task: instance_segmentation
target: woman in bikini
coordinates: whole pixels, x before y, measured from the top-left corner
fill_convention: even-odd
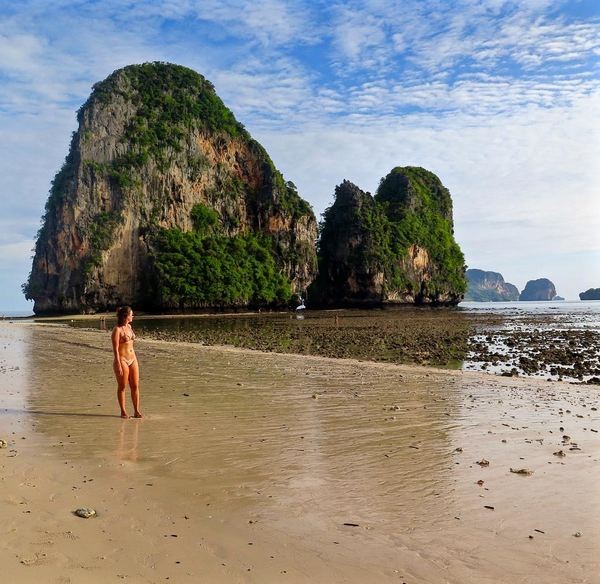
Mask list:
[[[117,311],[118,325],[112,330],[112,341],[114,357],[114,372],[118,383],[117,396],[122,418],[129,418],[125,408],[125,388],[129,382],[135,418],[142,418],[139,406],[140,402],[139,379],[139,365],[133,347],[135,336],[131,324],[133,317],[133,312],[130,306],[122,306]]]

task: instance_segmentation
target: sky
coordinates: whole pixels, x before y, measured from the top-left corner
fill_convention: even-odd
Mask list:
[[[499,272],[522,291],[528,279],[550,278],[561,296],[576,300],[579,292],[600,286],[600,3],[596,0],[253,0],[0,0],[0,311],[32,309],[20,291],[31,269],[32,250],[52,178],[62,165],[76,121],[75,112],[87,98],[93,85],[124,65],[161,60],[188,66],[212,81],[220,97],[268,152],[287,180],[292,180],[318,216],[333,202],[334,187],[347,178],[366,191],[375,192],[380,179],[396,166],[421,166],[437,174],[453,196],[455,235],[469,267]]]

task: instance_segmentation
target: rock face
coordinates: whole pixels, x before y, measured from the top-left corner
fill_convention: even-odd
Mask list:
[[[375,198],[347,180],[336,188],[334,204],[325,211],[318,248],[319,276],[309,291],[309,302],[331,306],[402,303],[431,304],[456,304],[461,300],[466,289],[464,257],[453,236],[452,204],[449,192],[434,174],[422,168],[410,167],[397,167],[382,179]]]
[[[579,296],[580,300],[600,300],[600,288],[596,288],[596,289],[591,288],[587,290],[587,291],[579,293]]]
[[[310,207],[297,193],[294,184],[285,182],[260,144],[255,141],[218,98],[211,83],[189,68],[163,63],[148,63],[120,68],[95,87],[90,97],[78,112],[79,129],[74,133],[66,162],[54,179],[36,245],[31,274],[23,289],[27,298],[35,300],[35,313],[86,312],[112,308],[119,304],[150,305],[155,309],[174,308],[172,298],[167,307],[150,287],[161,279],[152,261],[154,240],[166,230],[189,232],[194,228],[193,214],[199,209],[217,212],[216,232],[220,238],[259,237],[261,253],[271,254],[280,273],[289,284],[287,293],[304,291],[316,273],[316,220]],[[255,301],[244,295],[212,305],[248,305]],[[189,307],[180,297],[179,307]]]
[[[468,288],[463,300],[472,301],[519,301],[519,291],[515,285],[505,282],[503,276],[499,273],[474,269],[467,269],[466,274],[468,284]]]
[[[528,281],[524,289],[519,296],[519,301],[548,301],[553,299],[557,295],[555,287],[551,281],[545,278]]]

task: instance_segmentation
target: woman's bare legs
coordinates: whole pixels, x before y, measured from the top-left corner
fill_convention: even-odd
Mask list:
[[[139,365],[136,358],[129,368],[129,383],[131,390],[131,397],[134,408],[134,418],[141,418],[143,417],[140,411],[140,400],[139,377]]]
[[[118,363],[114,363],[114,367],[113,367],[116,379],[118,384],[117,393],[117,397],[121,413],[121,418],[129,418],[125,408],[125,397],[124,393],[127,382],[129,375],[129,367],[121,360],[122,376],[119,373]]]

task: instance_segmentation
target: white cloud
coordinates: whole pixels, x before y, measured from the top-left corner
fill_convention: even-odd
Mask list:
[[[30,34],[16,34],[10,35],[6,33],[0,33],[0,53],[3,57],[1,62],[0,67],[3,72],[14,72],[21,73],[27,71],[31,73],[36,73],[40,71],[39,61],[44,49],[43,45],[38,38]]]
[[[459,65],[466,70],[490,71],[499,65],[510,67],[515,65],[534,70],[545,69],[553,64],[574,65],[591,57],[600,48],[599,27],[598,22],[570,22],[563,18],[548,18],[546,10],[553,5],[549,2],[423,2],[415,0],[403,2],[401,11],[395,2],[348,2],[333,4],[334,40],[338,51],[336,66],[341,68],[386,70],[401,74],[412,66],[428,76]]]
[[[371,68],[383,65],[385,61],[387,40],[382,20],[362,11],[356,11],[343,7],[336,7],[332,12],[334,13],[332,29],[333,43],[338,55],[345,66]]]
[[[315,105],[315,90],[312,78],[298,63],[291,59],[281,58],[275,59],[266,66],[260,59],[250,58],[240,66],[227,70],[216,71],[212,80],[219,94],[240,120],[261,120],[268,126],[282,126],[292,123],[296,120],[304,120],[312,114],[311,108]]]
[[[195,19],[209,23],[214,27],[219,27],[221,31],[213,30],[211,34],[242,38],[263,47],[276,47],[293,43],[312,43],[318,39],[318,31],[308,23],[311,17],[310,3],[276,0],[262,0],[258,2],[250,2],[243,0],[164,0],[151,2],[140,0],[131,3],[125,9],[119,0],[103,3],[103,13],[125,14],[127,20],[157,18],[179,20]]]
[[[551,109],[531,108],[516,114],[475,120],[466,115],[438,120],[433,124],[406,118],[384,126],[308,128],[300,132],[258,132],[259,137],[287,178],[295,182],[301,193],[312,201],[318,214],[332,202],[334,186],[344,179],[353,181],[364,190],[375,191],[380,178],[396,166],[424,166],[437,174],[453,194],[456,234],[470,266],[502,271],[492,265],[515,267],[503,271],[505,278],[516,283],[536,277],[532,272],[543,265],[557,286],[575,299],[577,283],[570,280],[574,258],[579,256],[581,273],[600,282],[600,263],[588,265],[584,259],[595,253],[600,255],[600,178],[596,162],[600,157],[599,126],[590,121],[600,119],[597,99],[590,97],[579,100],[577,106]],[[546,257],[546,264],[538,256]]]

